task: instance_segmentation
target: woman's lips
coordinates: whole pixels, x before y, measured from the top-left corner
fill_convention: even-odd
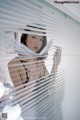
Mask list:
[[[38,47],[32,47],[36,50],[38,50]]]

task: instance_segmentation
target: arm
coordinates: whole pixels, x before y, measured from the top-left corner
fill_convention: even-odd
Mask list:
[[[8,63],[8,68],[11,79],[15,88],[21,85],[22,85],[22,83],[21,79],[20,74],[16,66],[15,65],[19,63],[15,63],[12,61]]]

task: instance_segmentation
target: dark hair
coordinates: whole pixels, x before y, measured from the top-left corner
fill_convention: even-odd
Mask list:
[[[46,36],[43,36],[43,43],[41,47],[36,53],[40,53],[44,47],[45,47],[47,43],[47,39]],[[29,34],[22,34],[21,37],[21,43],[25,45],[26,47],[26,42],[28,35]]]

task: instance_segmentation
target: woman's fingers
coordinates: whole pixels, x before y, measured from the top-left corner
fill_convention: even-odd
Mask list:
[[[61,49],[57,49],[54,56],[54,63],[57,67],[58,66],[61,60]]]

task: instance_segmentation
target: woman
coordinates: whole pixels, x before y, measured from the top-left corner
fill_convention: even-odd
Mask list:
[[[11,60],[8,64],[9,71],[12,81],[14,85],[14,87],[16,87],[20,85],[24,84],[24,88],[25,87],[25,83],[29,82],[35,78],[37,79],[41,76],[42,77],[44,72],[45,72],[43,69],[41,64],[39,64],[39,58],[38,60],[38,64],[37,62],[37,58],[32,58],[30,59],[23,56],[23,58],[21,58],[21,55],[18,55],[17,57]],[[37,53],[39,53],[46,45],[47,41],[45,36],[32,35],[22,34],[21,39],[21,43],[23,44],[33,51]],[[32,67],[29,67],[31,66],[25,63],[29,63],[32,62],[30,63],[34,62],[34,72],[32,68]],[[37,72],[36,76],[35,77],[34,73]],[[31,65],[33,66],[33,64]]]
[[[22,91],[27,93],[23,95],[27,96],[25,95],[27,95],[31,96],[30,92],[31,93],[38,90],[39,89],[38,85],[42,84],[41,83],[37,85],[40,81],[40,80],[42,81],[45,76],[49,75],[47,70],[44,64],[44,62],[40,62],[45,58],[25,58],[24,56],[18,55],[18,56],[10,61],[8,65],[10,75],[15,88],[17,88],[16,91],[18,91],[24,89],[26,90]],[[47,42],[47,40],[45,36],[34,35],[26,34],[22,34],[21,39],[21,43],[23,44],[36,53],[40,53],[42,49],[46,46]],[[56,64],[56,69],[59,64],[60,60],[60,56],[61,54],[58,55],[58,49],[55,54],[55,56],[53,70],[55,74],[55,67],[54,67]],[[29,88],[27,87],[32,86],[26,91],[27,90],[24,88]],[[20,93],[21,92],[17,92],[18,96]],[[46,85],[49,83],[45,84]],[[22,95],[20,96],[22,97]],[[26,103],[25,101],[24,103]],[[20,86],[22,87],[19,87]]]

